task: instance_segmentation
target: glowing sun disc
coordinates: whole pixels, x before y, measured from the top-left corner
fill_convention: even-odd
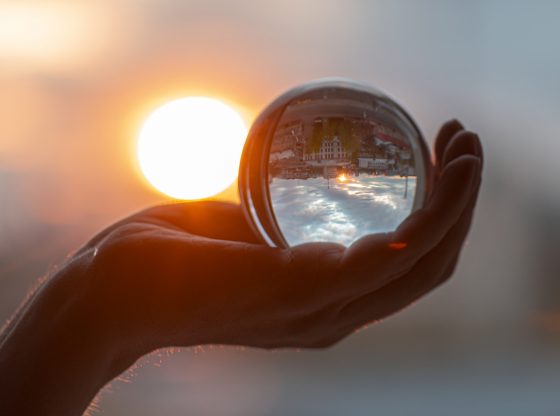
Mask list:
[[[229,106],[218,100],[205,97],[188,97],[169,102],[153,111],[143,124],[138,138],[137,155],[141,170],[150,184],[160,191],[176,199],[199,199],[209,197],[223,191],[233,183],[237,176],[242,149],[247,133],[247,128],[240,114]]]

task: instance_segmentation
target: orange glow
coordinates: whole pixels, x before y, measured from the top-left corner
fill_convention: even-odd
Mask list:
[[[535,317],[535,321],[536,325],[545,330],[552,333],[560,333],[560,312],[552,311],[545,311],[538,313]]]
[[[243,119],[234,109],[218,100],[205,97],[190,97],[171,101],[155,110],[144,123],[138,140],[137,155],[140,167],[147,180],[158,190],[174,198],[188,200],[206,198],[221,192],[235,181],[242,149],[247,133],[247,128]]]
[[[338,179],[338,181],[342,182],[346,182],[348,180],[347,176],[343,173],[344,174],[339,175],[337,179]]]
[[[8,57],[10,65],[26,65],[31,64],[51,68],[67,68],[81,62],[90,62],[93,57],[105,56],[115,39],[110,39],[105,35],[115,24],[116,19],[101,6],[92,3],[55,1],[45,2],[25,2],[12,0],[0,4],[0,59]]]
[[[394,242],[392,243],[388,244],[389,248],[396,250],[401,250],[407,247],[407,243],[405,242]]]

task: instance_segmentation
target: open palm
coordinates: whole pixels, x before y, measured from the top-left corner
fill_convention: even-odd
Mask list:
[[[173,204],[151,208],[131,216],[103,231],[81,249],[78,255],[90,254],[88,279],[89,303],[99,320],[95,323],[126,348],[133,346],[137,355],[162,346],[214,343],[244,345],[267,348],[288,347],[323,347],[331,345],[361,326],[381,319],[407,306],[446,280],[453,271],[470,225],[480,182],[482,151],[477,136],[464,130],[457,121],[445,124],[436,139],[435,154],[437,176],[432,194],[424,208],[414,213],[394,232],[366,236],[347,248],[332,243],[309,243],[286,249],[272,248],[259,243],[238,205],[216,202],[201,202]]]
[[[411,214],[395,232],[365,236],[348,247],[327,243],[313,243],[282,249],[262,245],[247,223],[240,206],[216,202],[201,202],[154,207],[133,215],[105,229],[69,258],[23,305],[0,335],[0,389],[4,394],[0,401],[0,413],[23,415],[73,415],[82,413],[100,389],[143,355],[157,348],[168,346],[188,346],[208,343],[252,346],[264,348],[295,347],[328,347],[365,324],[382,319],[414,302],[443,282],[452,274],[470,225],[481,179],[482,151],[477,136],[464,130],[457,121],[444,124],[436,140],[434,189],[425,207]]]

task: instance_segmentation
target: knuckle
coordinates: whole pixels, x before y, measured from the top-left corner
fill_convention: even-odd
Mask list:
[[[99,267],[109,268],[112,270],[125,268],[133,263],[137,264],[147,257],[146,256],[150,251],[145,242],[140,239],[136,235],[139,229],[139,224],[125,224],[118,227],[110,233],[93,247],[93,261]]]

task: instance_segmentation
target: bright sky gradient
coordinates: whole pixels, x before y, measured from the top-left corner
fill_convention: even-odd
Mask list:
[[[204,199],[218,194],[235,182],[239,168],[239,163],[247,133],[247,127],[243,119],[235,109],[223,102],[214,98],[204,97],[187,97],[171,101],[155,109],[142,124],[137,143],[137,155],[139,166],[147,180],[158,190],[170,197],[185,200]]]
[[[486,149],[486,186],[497,191],[483,191],[479,219],[493,207],[523,207],[516,199],[536,201],[531,206],[556,206],[560,193],[558,154],[560,91],[557,87],[560,70],[559,27],[560,3],[551,1],[526,2],[490,1],[312,1],[151,1],[89,2],[74,0],[49,2],[31,1],[4,1],[0,3],[0,115],[0,197],[2,204],[0,249],[9,254],[15,240],[34,239],[36,227],[73,227],[79,239],[132,210],[163,200],[142,178],[135,160],[135,141],[142,123],[153,109],[175,98],[193,95],[216,96],[237,104],[248,122],[274,97],[294,85],[323,76],[344,76],[365,81],[388,92],[408,109],[428,138],[432,138],[443,119],[459,116],[466,125],[480,133]],[[237,200],[235,185],[219,197]],[[503,257],[495,253],[493,259],[512,259],[503,252]]]
[[[348,402],[354,405],[353,415],[371,415],[374,404],[380,406],[379,415],[488,414],[495,415],[558,414],[559,358],[521,350],[535,339],[535,315],[552,293],[559,293],[557,260],[560,243],[560,122],[560,47],[560,1],[460,0],[273,0],[269,1],[189,0],[54,1],[2,0],[0,8],[0,316],[6,319],[35,280],[99,229],[135,210],[167,200],[143,180],[135,158],[135,144],[143,121],[156,108],[171,100],[192,95],[218,97],[236,105],[249,124],[260,109],[291,86],[321,77],[340,76],[365,81],[389,93],[411,113],[427,138],[432,139],[442,121],[455,116],[480,134],[486,151],[483,189],[472,232],[453,280],[385,326],[358,334],[334,350],[315,355],[266,355],[236,355],[235,361],[213,354],[188,357],[186,364],[169,367],[109,396],[105,415],[184,414],[233,415],[258,414],[346,414]],[[479,347],[508,344],[482,363]],[[237,199],[235,184],[218,196],[231,202]],[[521,342],[507,340],[510,335],[520,336]],[[293,406],[291,413],[281,406]]]

